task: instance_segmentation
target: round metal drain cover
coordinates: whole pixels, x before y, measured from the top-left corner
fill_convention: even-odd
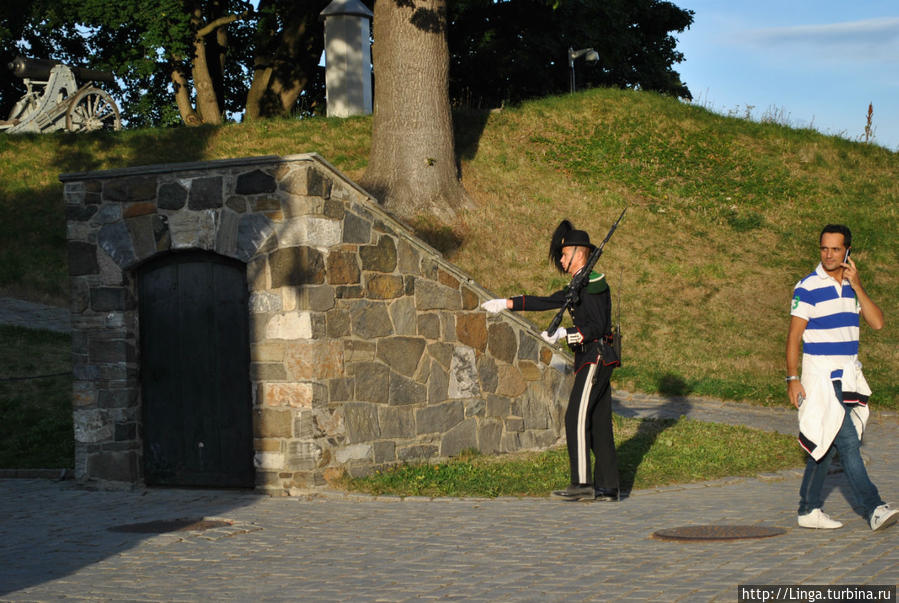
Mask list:
[[[758,526],[710,525],[701,525],[699,526],[689,526],[660,530],[653,533],[653,538],[670,541],[725,541],[730,540],[763,538],[781,535],[787,533],[785,529],[772,527]]]
[[[179,531],[200,531],[220,527],[233,525],[232,522],[221,520],[211,520],[201,519],[179,518],[181,519],[159,520],[142,523],[122,525],[109,528],[110,531],[119,532],[135,533],[158,534]]]

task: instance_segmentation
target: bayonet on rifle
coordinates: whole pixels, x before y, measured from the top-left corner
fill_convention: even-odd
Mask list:
[[[609,240],[627,211],[627,205],[598,247],[592,252],[584,266],[572,279],[567,288],[565,303],[552,320],[546,332],[551,335],[557,330],[562,320],[565,311],[571,308],[578,303],[580,292],[589,281],[589,276],[602,253],[605,245]]]

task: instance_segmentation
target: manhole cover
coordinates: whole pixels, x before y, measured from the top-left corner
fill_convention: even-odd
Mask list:
[[[179,531],[200,531],[215,528],[229,526],[233,525],[233,522],[221,520],[215,520],[180,518],[182,519],[159,520],[142,523],[130,524],[112,527],[108,530],[116,532],[158,534]]]
[[[657,539],[672,541],[692,541],[696,540],[711,541],[763,538],[775,536],[786,533],[786,529],[762,526],[702,525],[700,526],[690,526],[667,529],[656,531],[652,536]]]

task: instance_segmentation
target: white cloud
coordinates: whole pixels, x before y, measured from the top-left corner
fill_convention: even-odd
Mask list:
[[[820,59],[827,57],[843,62],[848,61],[870,63],[881,62],[894,63],[899,62],[899,17],[886,17],[856,21],[815,25],[802,25],[757,29],[744,32],[741,38],[744,43],[774,51],[788,49],[800,52],[814,53]]]

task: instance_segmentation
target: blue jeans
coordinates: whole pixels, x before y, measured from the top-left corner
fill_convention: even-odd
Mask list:
[[[809,455],[800,490],[800,501],[798,513],[803,515],[823,506],[822,494],[823,485],[834,455],[838,452],[844,472],[856,502],[863,509],[865,519],[869,520],[874,509],[883,503],[876,487],[870,480],[860,454],[860,441],[850,416],[850,408],[844,404],[845,413],[842,425],[827,453],[817,462]],[[840,381],[835,381],[834,386],[838,399],[842,405],[842,387]]]

